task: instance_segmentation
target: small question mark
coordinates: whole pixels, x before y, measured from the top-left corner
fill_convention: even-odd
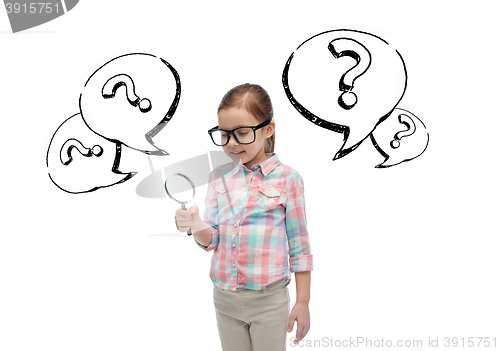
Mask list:
[[[72,152],[75,149],[82,155],[86,157],[90,157],[93,155],[97,157],[101,156],[103,153],[102,147],[98,145],[94,145],[91,149],[84,146],[79,140],[75,139],[68,139],[62,146],[60,152],[60,159],[62,164],[67,166],[73,161]]]
[[[394,140],[392,140],[390,144],[393,149],[399,148],[400,144],[400,140],[405,137],[412,135],[415,132],[416,128],[414,121],[407,115],[401,113],[398,117],[399,123],[404,125],[408,128],[407,129],[399,132],[394,135]]]
[[[144,113],[149,112],[152,107],[150,100],[146,98],[141,99],[140,97],[135,94],[135,86],[133,81],[129,75],[123,74],[119,74],[109,79],[104,85],[102,89],[102,96],[106,99],[110,98],[114,98],[117,90],[121,86],[125,86],[127,98],[129,102],[132,106],[139,106],[140,111]]]
[[[371,64],[371,55],[367,48],[357,41],[349,38],[336,38],[328,44],[328,48],[332,55],[336,58],[347,56],[356,60],[356,64],[344,74],[342,76],[339,82],[339,89],[344,92],[339,96],[338,101],[339,105],[346,110],[353,108],[357,102],[357,95],[352,91],[354,87],[354,81],[366,72]]]

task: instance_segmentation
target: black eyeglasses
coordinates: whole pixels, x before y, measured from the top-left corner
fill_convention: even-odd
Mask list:
[[[272,120],[272,118],[256,126],[242,127],[237,128],[232,130],[228,130],[218,129],[218,125],[208,131],[214,144],[218,146],[225,146],[229,141],[231,134],[237,142],[241,144],[252,144],[255,140],[255,131],[264,127],[270,124]]]

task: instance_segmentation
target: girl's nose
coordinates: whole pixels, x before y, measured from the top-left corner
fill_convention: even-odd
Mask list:
[[[229,138],[229,140],[227,144],[229,146],[234,146],[238,145],[238,143],[235,138],[233,134],[232,136],[230,133]]]

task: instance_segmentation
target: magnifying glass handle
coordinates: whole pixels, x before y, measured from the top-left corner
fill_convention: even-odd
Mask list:
[[[184,203],[181,203],[181,206],[183,210],[187,210]],[[192,235],[191,229],[189,229],[187,233],[188,237],[190,235]]]

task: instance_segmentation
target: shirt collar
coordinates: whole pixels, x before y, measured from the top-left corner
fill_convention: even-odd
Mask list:
[[[265,155],[268,157],[268,159],[258,164],[257,166],[260,166],[262,171],[263,175],[266,176],[278,166],[279,166],[281,162],[280,162],[276,153],[270,153]]]
[[[266,153],[267,159],[251,167],[254,171],[260,167],[262,172],[265,177],[273,170],[281,164],[281,163],[276,153]],[[233,175],[242,169],[247,170],[248,168],[242,164],[237,164],[233,162],[232,165],[233,168],[230,170],[229,175]]]

